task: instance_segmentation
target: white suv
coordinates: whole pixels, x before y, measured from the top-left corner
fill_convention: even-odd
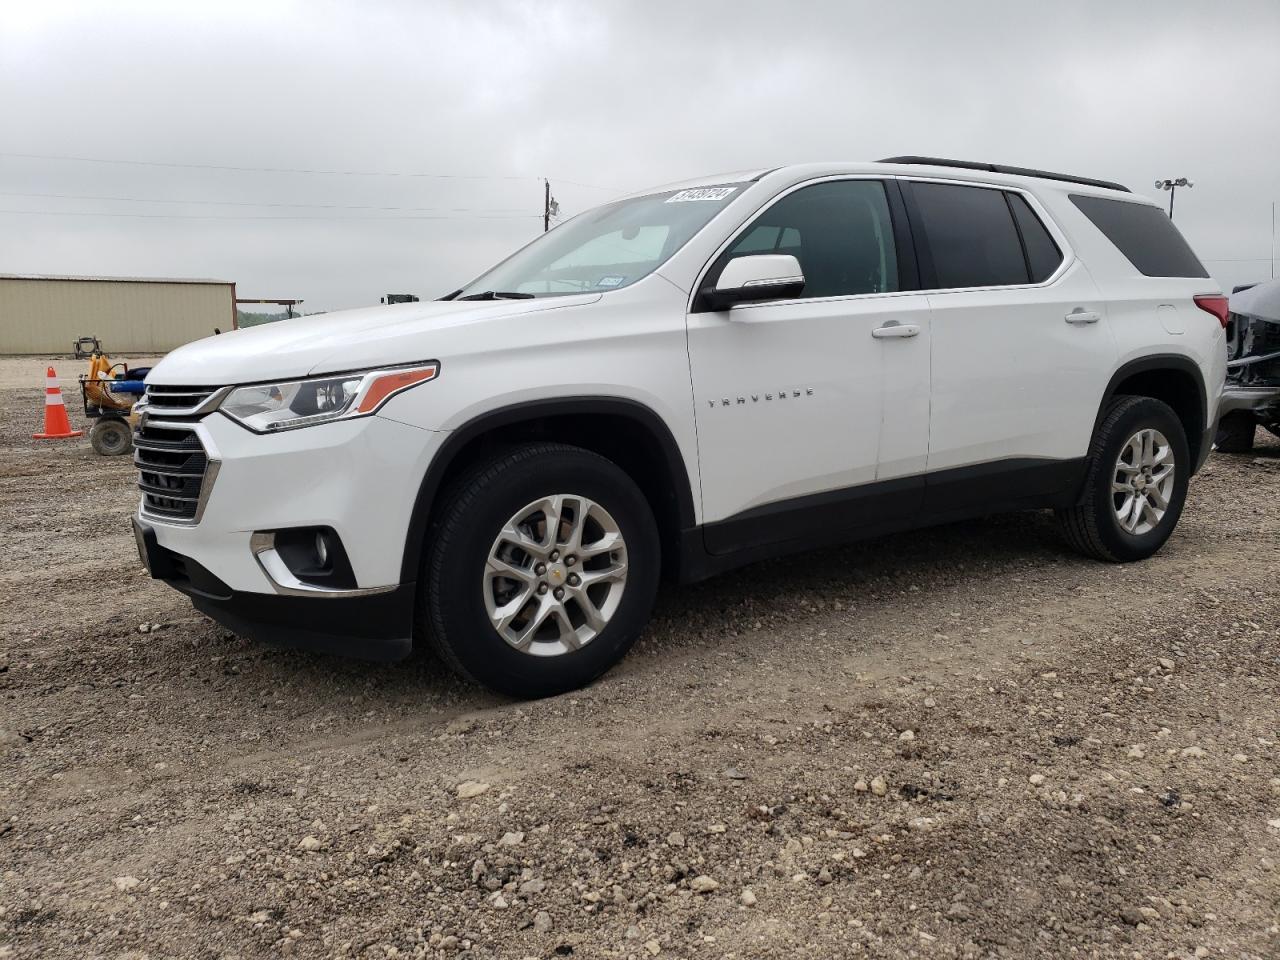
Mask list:
[[[136,443],[142,497],[135,532],[149,571],[189,595],[198,609],[250,638],[377,658],[401,658],[422,638],[462,674],[513,696],[543,696],[590,682],[624,655],[646,623],[661,575],[690,582],[760,558],[997,511],[1054,508],[1070,545],[1104,561],[1147,558],[1173,533],[1191,477],[1208,456],[1225,369],[1226,299],[1160,208],[1113,183],[987,164],[905,157],[874,164],[811,164],[745,172],[643,192],[572,218],[444,299],[302,318],[211,338],[174,351],[151,371]]]

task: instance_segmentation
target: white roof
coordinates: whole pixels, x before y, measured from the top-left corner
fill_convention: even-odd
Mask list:
[[[222,285],[233,285],[234,281],[211,279],[187,278],[126,277],[104,276],[51,275],[31,274],[18,274],[0,273],[0,280],[68,281],[122,282],[129,283],[156,283]]]
[[[639,197],[679,190],[754,181],[777,168],[760,168],[689,179],[642,189],[627,195],[627,197]]]
[[[1073,180],[1036,176],[1037,171],[1028,170],[1024,173],[998,172],[981,169],[922,163],[839,161],[784,164],[776,167],[735,172],[687,180],[637,191],[629,196],[637,197],[676,190],[755,181],[776,175],[791,180],[848,174],[906,176],[958,180],[973,180],[987,183],[1025,186],[1033,183],[1042,189],[1054,187],[1074,193],[1083,193],[1150,203],[1145,197],[1113,189],[1100,183],[1091,184]]]

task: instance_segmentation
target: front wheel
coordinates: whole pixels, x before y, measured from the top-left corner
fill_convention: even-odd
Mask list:
[[[1113,399],[1096,431],[1090,451],[1088,472],[1083,496],[1076,506],[1056,512],[1064,535],[1071,547],[1086,555],[1111,562],[1129,562],[1147,558],[1159,550],[1172,533],[1182,511],[1188,487],[1191,461],[1184,428],[1173,410],[1163,402],[1147,397],[1124,396]]]
[[[587,450],[556,443],[535,443],[510,448],[471,469],[449,488],[431,533],[432,541],[424,573],[423,620],[433,647],[457,673],[502,693],[523,698],[550,696],[580,687],[600,676],[625,654],[648,621],[659,578],[660,548],[656,526],[646,498],[627,474],[610,461]]]

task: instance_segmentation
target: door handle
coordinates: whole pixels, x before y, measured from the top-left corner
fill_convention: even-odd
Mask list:
[[[886,325],[872,330],[872,337],[878,339],[915,337],[921,332],[918,324],[905,324],[895,321],[888,321]]]
[[[1081,308],[1076,308],[1065,316],[1065,321],[1070,324],[1077,325],[1081,325],[1097,323],[1101,318],[1098,312],[1090,311],[1086,311]]]

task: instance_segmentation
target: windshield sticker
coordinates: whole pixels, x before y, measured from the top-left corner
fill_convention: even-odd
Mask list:
[[[667,199],[666,203],[701,201],[720,201],[731,195],[737,188],[729,185],[728,187],[719,187],[688,189],[679,191]]]
[[[600,278],[595,285],[597,288],[610,288],[617,287],[625,283],[627,277],[616,275],[608,275]]]

